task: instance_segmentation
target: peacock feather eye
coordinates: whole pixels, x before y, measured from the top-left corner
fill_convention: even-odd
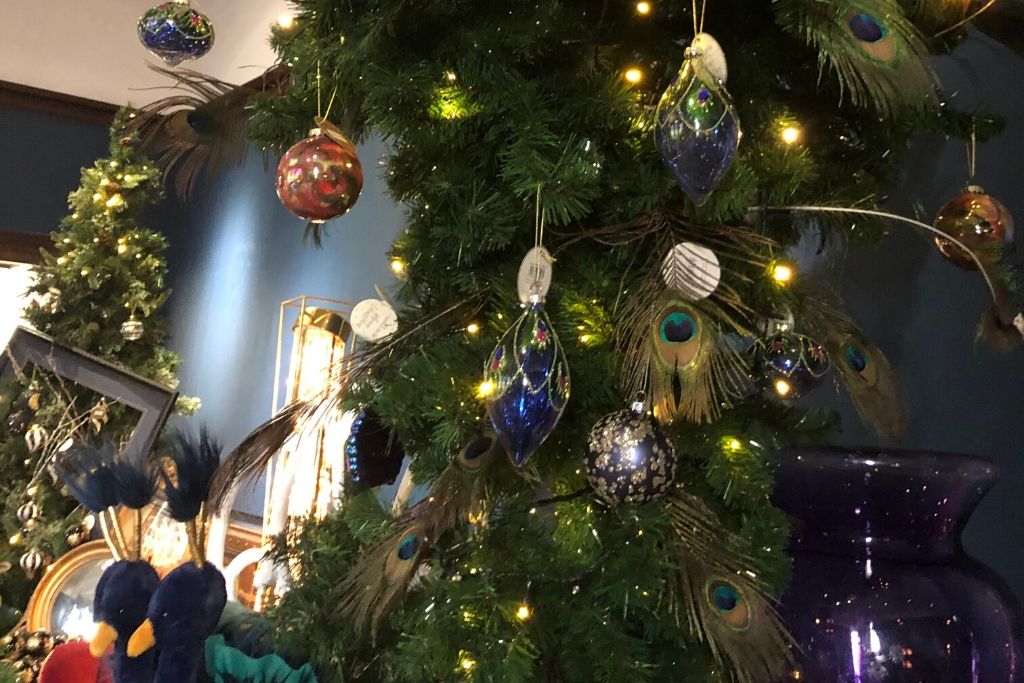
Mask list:
[[[890,62],[896,55],[896,44],[887,27],[878,19],[872,15],[856,8],[851,8],[845,15],[845,23],[850,35],[865,54],[873,60],[881,62]]]
[[[857,344],[849,344],[844,348],[843,356],[846,367],[856,375],[864,385],[871,387],[875,386],[879,379],[879,366],[873,360],[869,350]]]
[[[739,594],[730,586],[722,584],[714,588],[712,595],[712,601],[715,607],[721,612],[725,613],[732,612],[739,605],[740,599]]]
[[[458,456],[457,461],[464,471],[473,472],[479,470],[487,464],[490,460],[496,445],[496,437],[492,434],[481,434],[473,438],[460,452]]]
[[[844,358],[848,366],[857,373],[861,373],[865,371],[869,364],[869,360],[865,352],[857,346],[849,345],[844,352]]]
[[[663,317],[660,328],[661,340],[668,343],[679,344],[688,342],[694,338],[697,332],[697,325],[692,316],[687,313],[678,311],[672,311]]]
[[[885,38],[888,32],[874,17],[867,13],[863,12],[857,12],[850,17],[847,23],[852,34],[861,42],[875,43]]]
[[[719,580],[711,582],[708,587],[708,599],[715,612],[732,628],[738,630],[744,630],[750,626],[750,610],[746,601],[734,585],[726,581]]]
[[[399,559],[405,561],[412,559],[416,554],[419,548],[419,537],[415,534],[409,534],[400,541],[396,554]]]

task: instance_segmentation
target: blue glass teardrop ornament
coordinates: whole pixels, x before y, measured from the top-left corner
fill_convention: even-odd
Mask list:
[[[490,356],[484,371],[484,382],[491,390],[487,400],[487,409],[496,434],[515,464],[521,467],[553,431],[568,401],[570,392],[570,373],[559,340],[540,302],[531,303],[523,314],[503,336]]]
[[[701,68],[698,57],[689,52],[679,73],[662,96],[657,109],[656,144],[667,166],[685,192],[699,205],[704,204],[730,168],[738,148],[741,133],[740,124],[731,99],[723,84],[715,80],[707,69]]]

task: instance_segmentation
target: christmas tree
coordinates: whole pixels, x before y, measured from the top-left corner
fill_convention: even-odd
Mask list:
[[[114,362],[132,372],[168,386],[174,386],[178,357],[161,345],[166,337],[166,324],[156,312],[169,294],[165,287],[164,237],[139,225],[143,212],[162,198],[161,172],[135,148],[135,138],[124,133],[124,124],[130,114],[128,109],[120,111],[111,129],[110,155],[82,171],[82,185],[69,196],[70,213],[52,235],[53,247],[42,254],[43,263],[35,269],[34,300],[24,314],[32,326],[60,342]],[[76,503],[63,493],[53,473],[53,464],[66,440],[120,442],[130,434],[138,418],[130,410],[53,377],[41,369],[31,369],[7,380],[2,392],[5,398],[5,428],[0,434],[0,492],[3,534],[11,542],[0,544],[0,561],[10,562],[13,568],[0,578],[0,594],[5,605],[23,608],[45,564],[89,537]],[[186,400],[183,409],[194,407]]]
[[[297,0],[296,26],[274,38],[293,79],[285,94],[259,97],[250,134],[261,146],[285,149],[304,135],[316,115],[333,120],[355,140],[372,133],[392,142],[384,168],[391,196],[408,208],[408,227],[390,254],[401,277],[399,331],[354,359],[343,394],[325,399],[361,409],[402,443],[423,498],[393,518],[371,493],[350,493],[336,514],[283,539],[278,558],[294,569],[296,582],[273,612],[284,646],[316,663],[324,681],[771,681],[793,671],[786,637],[770,606],[787,581],[787,522],[771,503],[773,448],[828,440],[838,425],[833,415],[793,404],[834,368],[864,420],[884,436],[897,437],[904,426],[898,384],[882,352],[863,335],[825,283],[797,274],[786,252],[808,233],[823,241],[877,242],[887,228],[881,218],[847,213],[874,209],[892,190],[901,158],[916,131],[990,135],[994,121],[951,111],[929,67],[929,55],[952,49],[973,17],[967,3],[866,0],[850,4],[805,0],[440,2]],[[293,406],[235,451],[231,471],[251,473],[297,415],[316,414],[320,402]],[[952,231],[944,246],[967,249],[986,274],[999,260]],[[350,464],[374,457],[357,440],[349,442]],[[542,245],[551,256],[523,264],[524,254]],[[993,324],[1006,330],[1004,310]]]

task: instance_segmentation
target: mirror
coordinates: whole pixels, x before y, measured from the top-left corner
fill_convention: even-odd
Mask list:
[[[115,559],[111,551],[102,539],[84,544],[61,557],[50,567],[37,587],[26,609],[25,615],[28,631],[45,630],[55,634],[65,634],[71,637],[91,638],[95,628],[92,612],[93,598],[96,586],[103,572]]]

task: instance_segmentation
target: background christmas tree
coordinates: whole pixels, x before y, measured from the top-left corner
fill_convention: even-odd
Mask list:
[[[142,214],[162,197],[161,172],[135,148],[134,137],[123,132],[129,109],[120,111],[111,129],[110,155],[82,171],[82,185],[69,196],[70,214],[52,236],[53,248],[43,253],[43,263],[35,269],[36,281],[32,291],[38,298],[24,313],[31,325],[59,342],[109,360],[137,374],[167,386],[175,386],[176,355],[162,346],[167,328],[157,311],[170,293],[164,288],[166,239],[140,225]],[[0,597],[7,606],[23,609],[42,567],[29,576],[18,566],[23,556],[36,552],[42,564],[50,561],[84,538],[79,525],[83,517],[74,500],[63,493],[48,463],[39,460],[52,457],[61,444],[52,442],[57,433],[74,439],[119,442],[129,435],[138,417],[115,403],[107,404],[94,394],[59,382],[51,375],[31,368],[24,376],[9,378],[2,389],[6,427],[0,434],[0,522],[6,542],[0,545],[0,561],[10,561],[12,569],[0,577]],[[186,399],[178,408],[187,410],[196,406]]]
[[[393,520],[370,495],[351,495],[336,516],[302,529],[278,550],[298,568],[298,581],[274,612],[283,644],[316,663],[326,681],[661,681],[772,680],[788,668],[782,645],[763,634],[768,613],[759,611],[755,628],[716,632],[713,622],[756,604],[749,593],[719,595],[713,581],[695,589],[718,613],[692,614],[693,557],[728,546],[746,561],[735,573],[752,576],[767,595],[785,586],[787,524],[770,502],[772,448],[829,439],[835,418],[771,399],[792,389],[747,363],[742,384],[767,384],[768,398],[755,391],[728,400],[702,386],[682,387],[711,407],[664,427],[679,457],[674,490],[645,505],[609,505],[589,487],[586,456],[592,426],[633,399],[631,378],[655,375],[632,351],[649,303],[674,289],[659,271],[673,244],[692,241],[713,248],[724,270],[717,297],[701,307],[726,345],[790,324],[824,342],[844,377],[863,372],[861,351],[887,367],[821,282],[794,275],[785,253],[807,234],[823,242],[874,243],[886,230],[881,220],[770,209],[795,205],[872,208],[894,191],[899,163],[915,131],[992,134],[990,118],[953,113],[935,84],[926,59],[955,45],[970,17],[969,3],[872,1],[844,4],[805,0],[680,2],[421,2],[298,0],[297,29],[275,36],[282,59],[294,72],[287,93],[259,100],[251,135],[265,147],[285,148],[304,135],[321,103],[334,102],[328,116],[356,139],[372,132],[392,142],[384,167],[391,195],[410,210],[408,230],[392,248],[396,271],[403,274],[399,333],[358,359],[346,404],[371,404],[412,456],[415,481],[430,492],[404,516]],[[520,313],[515,271],[535,240],[537,201],[554,257],[554,283],[544,304],[572,372],[572,397],[558,427],[521,470],[494,456],[476,470],[474,444],[485,436],[494,384],[481,383],[480,366]],[[679,71],[685,47],[702,28],[716,35],[729,59],[728,84],[744,134],[734,164],[705,204],[688,199],[665,169],[653,140],[659,99]],[[859,410],[882,433],[899,433],[898,391],[864,391],[847,381]],[[679,519],[681,499],[700,511],[707,551],[682,541],[691,525]]]

